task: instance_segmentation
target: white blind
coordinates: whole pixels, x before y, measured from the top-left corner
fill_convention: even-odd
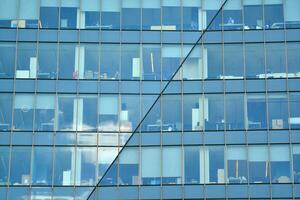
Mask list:
[[[285,21],[300,21],[300,0],[286,0],[285,3],[284,7]]]
[[[293,145],[293,154],[300,154],[300,145]]]
[[[32,1],[24,0],[20,0],[20,10],[19,19],[37,19],[39,18],[38,9],[39,11],[38,4],[38,0],[30,0]]]
[[[243,0],[243,4],[246,5],[262,5],[262,0]]]
[[[61,0],[61,6],[64,7],[79,7],[79,2],[81,1],[77,0]]]
[[[81,10],[84,11],[100,11],[100,1],[98,0],[82,0],[81,3]]]
[[[181,56],[181,50],[180,46],[166,46],[162,47],[162,57],[173,57],[180,58]]]
[[[232,0],[228,1],[224,8],[226,10],[241,10],[242,8],[242,4],[241,0]]]
[[[159,147],[153,147],[149,148],[143,148],[142,151],[142,164],[141,171],[142,177],[159,177],[161,176],[160,171],[161,166],[160,149]]]
[[[114,95],[110,95],[108,96],[101,96],[99,99],[99,113],[102,114],[117,115],[118,113],[118,96]]]
[[[55,107],[55,97],[52,95],[38,95],[36,98],[36,108],[39,109],[54,109]]]
[[[198,46],[194,48],[189,56],[189,58],[200,58],[201,56],[201,49],[202,51],[201,47]],[[182,57],[186,57],[188,53],[189,53],[192,48],[192,46],[184,46],[183,48]]]
[[[120,0],[102,0],[102,11],[107,12],[120,12]]]
[[[0,9],[0,19],[16,19],[17,17],[17,0],[1,0]]]
[[[120,164],[138,164],[138,152],[139,152],[137,148],[125,148],[120,155]]]
[[[182,3],[183,6],[190,7],[200,7],[201,5],[201,0],[183,0]]]
[[[248,156],[249,161],[267,161],[268,159],[268,147],[264,146],[250,146],[248,152],[249,150],[249,158]]]
[[[117,147],[103,147],[101,148],[100,146],[98,154],[98,162],[102,164],[111,164],[112,162],[116,157],[118,153],[118,151]]]
[[[247,159],[246,148],[245,146],[241,147],[239,147],[231,146],[227,148],[227,160],[245,160]]]
[[[162,5],[165,6],[180,6],[180,0],[163,0]]]
[[[139,8],[141,7],[140,2],[140,0],[123,0],[122,3],[122,7],[125,8]]]
[[[221,6],[221,1],[219,0],[204,0],[203,5],[204,9],[207,10],[219,10]]]
[[[59,7],[59,1],[57,0],[41,0],[41,7],[44,7],[42,6],[47,7]]]
[[[17,109],[33,109],[34,100],[34,96],[33,95],[25,94],[16,94],[15,99],[15,104],[14,108]]]
[[[289,147],[286,145],[281,145],[279,146],[271,146],[270,151],[270,160],[273,161],[289,161],[290,159]]]
[[[160,0],[143,0],[142,7],[145,8],[160,8]]]
[[[181,177],[181,148],[179,147],[167,147],[163,148],[163,177]]]
[[[282,0],[264,0],[264,4],[282,4]]]

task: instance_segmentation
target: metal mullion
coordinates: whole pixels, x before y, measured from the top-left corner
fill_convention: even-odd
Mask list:
[[[290,92],[288,88],[288,82],[289,80],[288,75],[289,71],[288,60],[288,50],[287,35],[287,31],[286,24],[284,21],[284,39],[285,53],[285,57],[286,75],[286,93],[287,97],[288,115],[288,119],[289,145],[290,171],[290,176],[292,187],[292,197],[295,197],[295,189],[294,169],[293,171],[294,167],[293,153],[292,136],[291,125],[289,121],[289,120],[291,116],[290,96]],[[285,9],[283,9],[283,14],[285,14]]]
[[[269,194],[271,199],[272,197],[272,183],[271,176],[272,176],[271,172],[270,153],[270,133],[269,114],[269,105],[268,86],[268,80],[266,76],[265,77],[265,90],[266,108],[266,119],[267,125],[266,129],[267,135],[267,142],[268,156],[266,164],[266,169],[268,172],[269,180],[268,184],[269,184],[270,193]],[[267,55],[266,32],[265,25],[263,31],[263,36],[264,54],[264,64],[265,74],[267,74],[267,64],[268,66],[267,59]],[[262,0],[263,6],[263,20],[265,23],[265,0]]]
[[[12,147],[12,142],[14,126],[14,116],[15,112],[14,111],[16,95],[16,77],[18,54],[19,43],[18,39],[19,35],[19,29],[17,25],[16,29],[15,48],[14,72],[13,83],[12,103],[12,107],[11,114],[12,112],[11,119],[11,126],[10,135],[10,139],[8,159],[8,164],[7,177],[7,181],[6,186],[7,184],[7,190],[6,199],[9,200],[9,194],[11,183],[10,185],[10,181],[11,175],[10,177],[11,171],[11,165]],[[19,7],[19,3],[17,3],[17,9],[16,7],[17,12],[18,14],[20,9]]]

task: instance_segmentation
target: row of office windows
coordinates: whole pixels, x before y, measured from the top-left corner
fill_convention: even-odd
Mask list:
[[[205,28],[217,13],[224,1],[220,0],[176,0],[172,1],[168,0],[154,0],[150,1],[144,0],[72,0],[5,0],[0,9],[0,27],[37,28],[86,29],[135,29],[156,30],[201,30]],[[254,1],[250,0],[230,0],[225,6],[219,16],[215,19],[210,28],[214,30],[243,29],[253,29],[290,28],[300,28],[300,17],[299,13],[300,5],[299,1],[295,0],[269,0],[265,1],[261,0]]]
[[[286,129],[296,129],[300,128],[300,97],[299,93],[271,93],[266,95],[262,93],[252,93],[248,94],[225,94],[185,95],[164,95],[154,106],[141,125],[141,131],[149,132],[164,131],[179,131],[183,130],[187,131],[220,130],[256,130],[271,129],[275,130]],[[99,95],[72,95],[62,94],[57,96],[49,94],[23,94],[17,93],[14,97],[10,94],[1,93],[0,96],[0,130],[9,130],[64,131],[72,131],[131,132],[135,129],[140,121],[154,101],[157,95]]]
[[[109,169],[108,167],[117,155],[119,148],[111,147],[88,147],[90,148],[72,147],[0,147],[0,158],[2,161],[0,164],[0,184],[19,185],[61,185],[65,186],[72,185],[93,185],[104,175],[101,181],[100,185],[149,185],[172,184],[222,184],[273,183],[300,183],[300,145],[273,145],[269,146],[261,145],[238,146],[234,145],[225,148],[220,146],[182,146],[142,147],[138,148],[134,147],[126,147],[114,162]]]
[[[100,79],[117,80],[115,79],[130,80],[169,80],[184,58],[186,57],[192,46],[188,45],[150,45],[145,44],[141,45],[135,44],[71,44],[63,43],[59,44],[53,43],[18,43],[17,46],[13,43],[0,43],[0,78],[37,79],[92,79],[96,80]],[[209,44],[195,47],[192,52],[184,63],[181,71],[176,75],[175,79],[193,80],[202,79],[233,79],[254,78],[258,79],[273,78],[300,78],[300,47],[299,43],[290,43],[272,43],[226,44]]]

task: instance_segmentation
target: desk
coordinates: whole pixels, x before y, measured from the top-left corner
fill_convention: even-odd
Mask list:
[[[243,29],[244,25],[245,24],[236,24],[232,23],[228,23],[226,24],[222,24],[218,25],[222,28],[223,26],[224,30],[238,29],[240,29],[238,30]]]

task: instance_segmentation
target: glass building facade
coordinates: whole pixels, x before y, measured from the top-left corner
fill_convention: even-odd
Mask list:
[[[300,0],[43,0],[1,0],[0,5],[0,199],[66,200],[181,199],[300,199]]]

